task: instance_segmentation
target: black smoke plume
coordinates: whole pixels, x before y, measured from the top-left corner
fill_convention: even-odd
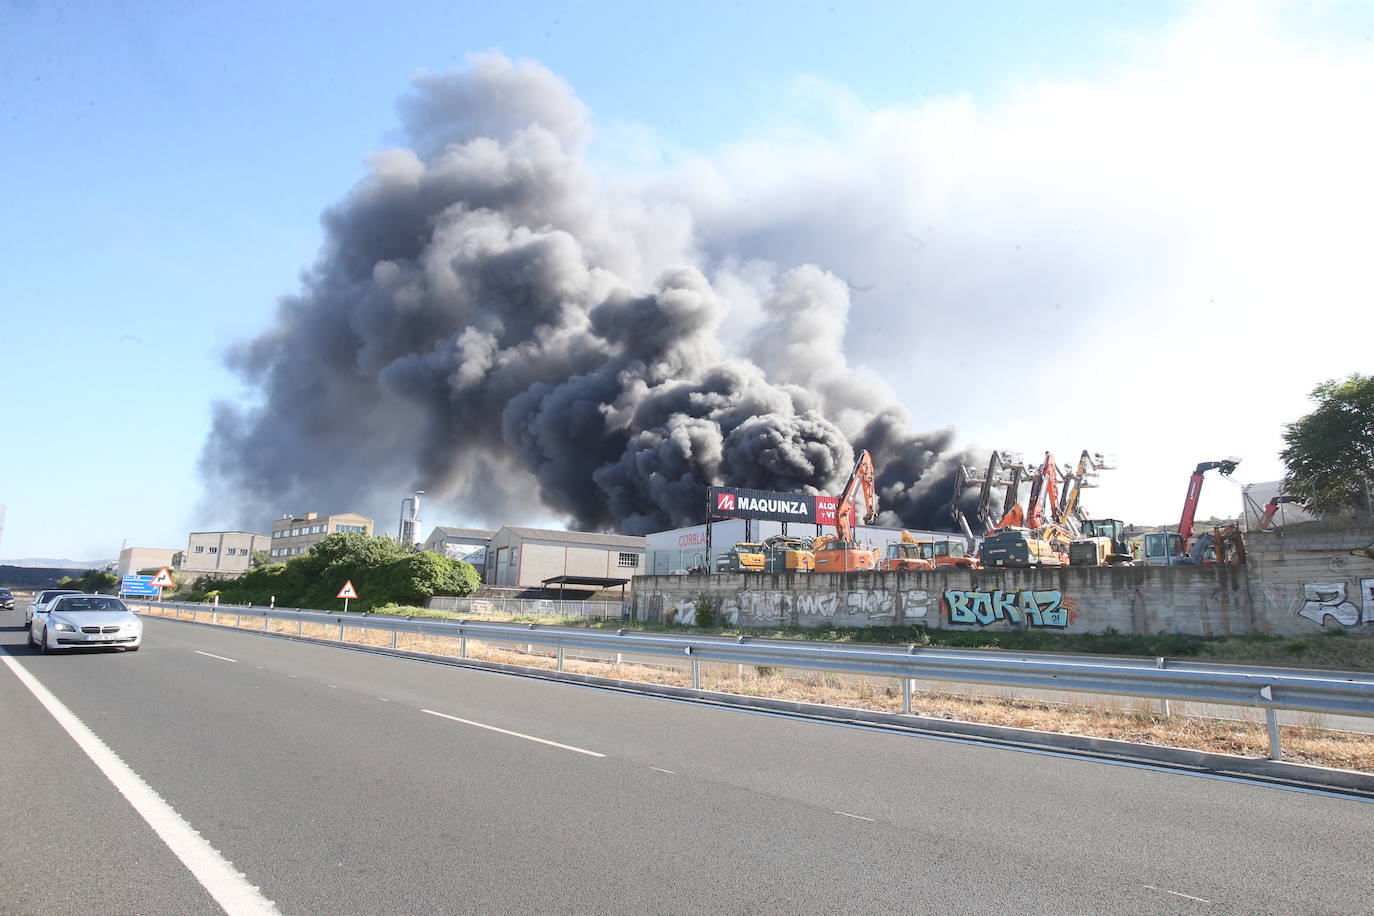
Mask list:
[[[401,106],[409,146],[377,153],[364,180],[324,216],[325,244],[297,294],[283,300],[275,325],[231,352],[230,364],[261,397],[260,404],[218,404],[201,463],[214,501],[238,507],[241,522],[255,525],[284,512],[362,510],[387,518],[410,488],[424,488],[447,520],[498,524],[559,517],[575,528],[640,533],[703,521],[706,485],[723,484],[789,491],[837,493],[861,447],[874,453],[885,522],[948,528],[947,508],[957,462],[951,430],[919,433],[885,384],[848,366],[841,344],[849,307],[848,290],[840,280],[814,266],[747,271],[763,317],[745,322],[698,261],[684,213],[663,213],[595,181],[582,159],[588,130],[585,109],[564,84],[545,69],[491,55],[473,59],[465,72],[420,78]]]

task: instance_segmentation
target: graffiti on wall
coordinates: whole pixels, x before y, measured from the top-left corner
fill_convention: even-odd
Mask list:
[[[945,590],[943,596],[950,624],[973,624],[983,626],[998,622],[1035,627],[1066,628],[1069,623],[1069,610],[1060,590],[1026,590],[1009,591]]]
[[[1374,577],[1360,580],[1359,605],[1349,599],[1346,582],[1320,583],[1310,583],[1303,586],[1303,602],[1296,613],[1324,627],[1329,619],[1342,626],[1354,626],[1364,623],[1374,623]]]

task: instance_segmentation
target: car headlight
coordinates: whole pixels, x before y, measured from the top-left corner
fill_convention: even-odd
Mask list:
[[[141,631],[142,625],[140,621],[136,621],[125,624],[122,629],[126,632],[136,632]]]
[[[58,622],[54,624],[54,629],[60,632],[75,632],[76,628],[68,623]]]

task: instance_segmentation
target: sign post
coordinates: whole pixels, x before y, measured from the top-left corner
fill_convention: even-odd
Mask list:
[[[169,568],[163,567],[151,580],[150,584],[157,589],[158,600],[161,601],[163,596],[162,589],[168,587],[175,587],[175,582]]]
[[[336,597],[344,600],[344,612],[346,613],[348,609],[348,600],[351,598],[355,599],[359,597],[358,593],[350,580],[347,580]]]

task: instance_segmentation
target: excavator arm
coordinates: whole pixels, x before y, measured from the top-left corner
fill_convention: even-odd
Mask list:
[[[852,531],[849,521],[849,514],[855,507],[855,498],[861,496],[864,502],[863,511],[858,514],[863,524],[871,524],[876,521],[878,509],[874,469],[870,453],[866,450],[862,450],[851,474],[841,494],[836,507],[836,529],[838,540],[846,543],[852,540]]]

